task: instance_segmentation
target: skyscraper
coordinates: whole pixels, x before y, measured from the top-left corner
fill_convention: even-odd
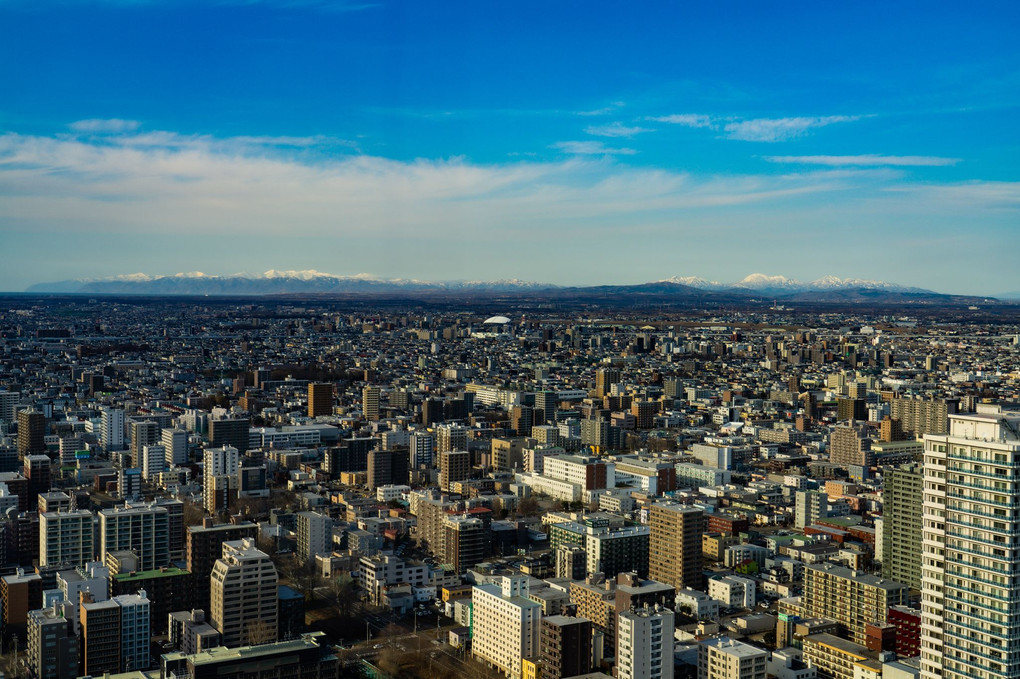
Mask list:
[[[161,429],[161,443],[164,448],[166,457],[166,463],[169,468],[186,464],[188,461],[188,434],[185,430],[177,429]]]
[[[1020,635],[1020,611],[1013,602],[1020,600],[1020,559],[1015,536],[1020,533],[1020,414],[995,406],[978,406],[978,413],[949,415],[947,434],[925,434],[921,583],[922,581],[921,672],[923,679],[988,679],[1020,676],[1020,648],[1014,640]]]

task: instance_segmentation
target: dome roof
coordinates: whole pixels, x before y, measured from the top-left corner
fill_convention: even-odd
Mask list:
[[[504,316],[493,316],[483,321],[483,324],[505,324],[510,323],[510,319]]]

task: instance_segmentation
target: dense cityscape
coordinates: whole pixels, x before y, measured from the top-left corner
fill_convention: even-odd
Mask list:
[[[1012,304],[739,304],[716,305],[557,304],[489,295],[424,302],[395,298],[8,295],[0,298],[0,588],[3,674],[38,678],[259,679],[350,677],[813,679],[999,678],[1016,676],[1020,665],[1020,546],[1020,324]]]

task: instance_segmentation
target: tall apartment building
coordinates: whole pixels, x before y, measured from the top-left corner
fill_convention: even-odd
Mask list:
[[[432,434],[426,431],[416,431],[409,435],[409,462],[410,468],[416,470],[422,468],[430,469],[434,467],[435,463],[436,445],[436,439]]]
[[[470,453],[465,450],[445,451],[440,453],[440,487],[443,491],[450,492],[453,484],[470,478],[471,466]]]
[[[442,529],[444,533],[441,552],[435,553],[441,562],[451,566],[456,573],[463,573],[469,568],[483,561],[488,553],[490,538],[490,532],[487,525],[482,519],[471,517],[467,515],[448,515],[444,517]]]
[[[519,576],[503,576],[499,585],[475,585],[472,590],[473,627],[472,652],[475,657],[497,668],[511,678],[521,677],[522,658],[532,658],[539,651],[539,630],[541,615],[541,605],[529,599],[528,578]]]
[[[211,419],[208,423],[210,447],[215,448],[233,447],[241,454],[245,453],[250,445],[249,440],[250,420],[246,418],[221,418],[219,419]]]
[[[142,478],[148,481],[156,479],[161,472],[165,471],[167,454],[165,446],[158,444],[142,446],[140,465]]]
[[[926,434],[944,435],[948,433],[949,422],[948,417],[956,412],[956,403],[941,399],[925,400],[914,398],[895,398],[890,401],[890,417],[900,422],[904,432],[919,436]]]
[[[16,421],[16,407],[21,398],[21,393],[4,390],[0,390],[0,423],[12,423]]]
[[[863,644],[867,642],[866,625],[886,622],[889,608],[895,605],[907,605],[909,588],[903,584],[875,576],[862,573],[830,563],[804,565],[803,593],[801,600],[803,617],[810,618],[825,617],[836,621],[855,643]]]
[[[649,516],[650,533],[649,544],[649,577],[653,580],[670,585],[678,589],[685,588],[700,589],[703,583],[701,543],[705,525],[705,517],[702,510],[673,503],[659,502],[651,505]]]
[[[1020,599],[1020,553],[1015,542],[1020,529],[1020,413],[991,406],[978,406],[977,413],[949,415],[947,433],[925,435],[922,547],[921,652],[921,674],[924,679],[979,679],[1018,676],[1020,666],[1020,611],[1014,603]]]
[[[871,450],[871,440],[868,436],[867,427],[863,423],[851,420],[844,424],[834,427],[830,435],[829,448],[829,462],[845,467],[853,465],[869,467],[874,464],[874,456]]]
[[[916,589],[921,588],[922,514],[922,501],[924,481],[923,467],[919,463],[897,467],[886,468],[884,473],[882,551],[882,576]]]
[[[246,521],[238,523],[214,524],[212,519],[206,519],[202,526],[190,526],[187,530],[185,551],[187,568],[193,575],[194,599],[195,607],[209,611],[210,577],[215,563],[222,555],[222,545],[226,542],[231,542],[247,539],[255,539],[258,533],[258,527],[253,523]]]
[[[237,489],[237,477],[240,466],[240,452],[236,447],[226,446],[219,448],[210,448],[205,450],[203,454],[203,499],[206,510],[215,513],[227,507],[230,499],[230,489]]]
[[[373,386],[365,386],[362,391],[362,412],[366,420],[380,420],[380,406],[381,388]]]
[[[166,508],[153,505],[141,505],[99,510],[100,533],[100,561],[106,565],[108,556],[112,552],[130,551],[138,558],[137,571],[155,570],[168,565],[170,558],[170,544],[169,513]]]
[[[29,611],[28,615],[26,653],[28,666],[36,679],[75,679],[78,675],[78,640],[71,621],[67,619],[57,607]]]
[[[592,666],[592,623],[583,617],[573,617],[560,615],[542,617],[539,635],[539,663],[543,679],[560,679],[589,673]]]
[[[106,408],[101,411],[101,430],[100,439],[103,447],[107,452],[123,450],[125,439],[125,414],[123,410]]]
[[[164,448],[166,465],[170,468],[187,464],[189,460],[188,449],[188,432],[180,429],[168,429],[161,429],[161,444]]]
[[[296,550],[297,556],[304,561],[313,561],[316,555],[327,555],[332,553],[332,536],[333,522],[330,517],[315,512],[306,511],[297,513],[295,518],[297,539]]]
[[[131,459],[132,461],[131,466],[139,468],[143,466],[143,450],[145,446],[154,445],[161,441],[161,429],[158,423],[150,420],[130,420],[129,425]]]
[[[596,371],[596,397],[601,398],[611,393],[611,388],[613,384],[618,384],[621,380],[621,374],[620,370],[611,368],[604,368]]]
[[[852,398],[842,397],[837,399],[837,420],[841,422],[847,420],[867,420],[867,404],[865,398]]]
[[[308,383],[308,390],[307,398],[308,406],[308,418],[315,418],[321,416],[330,416],[333,414],[334,402],[334,391],[332,383]]]
[[[66,565],[70,568],[82,566],[94,559],[93,514],[87,510],[66,511],[41,513],[39,517],[39,560],[40,566]]]
[[[46,448],[45,444],[46,418],[43,412],[32,409],[18,411],[17,415],[18,429],[18,451],[19,457],[23,458],[28,455],[46,453]]]
[[[407,483],[409,477],[408,456],[401,451],[376,449],[369,452],[367,456],[367,486],[373,490],[381,486],[390,485],[402,485]]]
[[[277,573],[270,556],[254,547],[254,540],[246,539],[240,541],[223,543],[222,557],[215,562],[210,579],[210,624],[220,632],[223,645],[228,647],[275,642],[278,634]]]
[[[451,451],[466,451],[468,448],[468,443],[467,428],[463,426],[454,424],[441,424],[436,426],[435,430],[436,440],[436,453],[440,453]]]
[[[100,676],[108,673],[135,672],[149,670],[151,663],[151,634],[150,603],[144,591],[131,595],[122,595],[103,601],[92,601],[92,597],[87,593],[83,595],[79,615],[81,626],[80,640],[83,675]]]
[[[717,637],[701,641],[698,645],[698,679],[766,679],[768,653],[763,649],[725,637]]]
[[[617,679],[672,679],[674,670],[673,641],[675,620],[673,612],[666,608],[657,606],[637,608],[619,613],[618,618],[618,639],[616,673]]]
[[[795,527],[802,529],[815,523],[819,520],[828,516],[828,498],[826,493],[822,491],[797,491],[795,495]]]

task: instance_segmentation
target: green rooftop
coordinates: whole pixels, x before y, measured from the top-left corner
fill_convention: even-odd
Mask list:
[[[118,574],[112,577],[119,582],[128,582],[166,577],[171,577],[185,575],[190,575],[190,571],[174,567],[167,567],[169,568],[137,572],[127,572]]]

